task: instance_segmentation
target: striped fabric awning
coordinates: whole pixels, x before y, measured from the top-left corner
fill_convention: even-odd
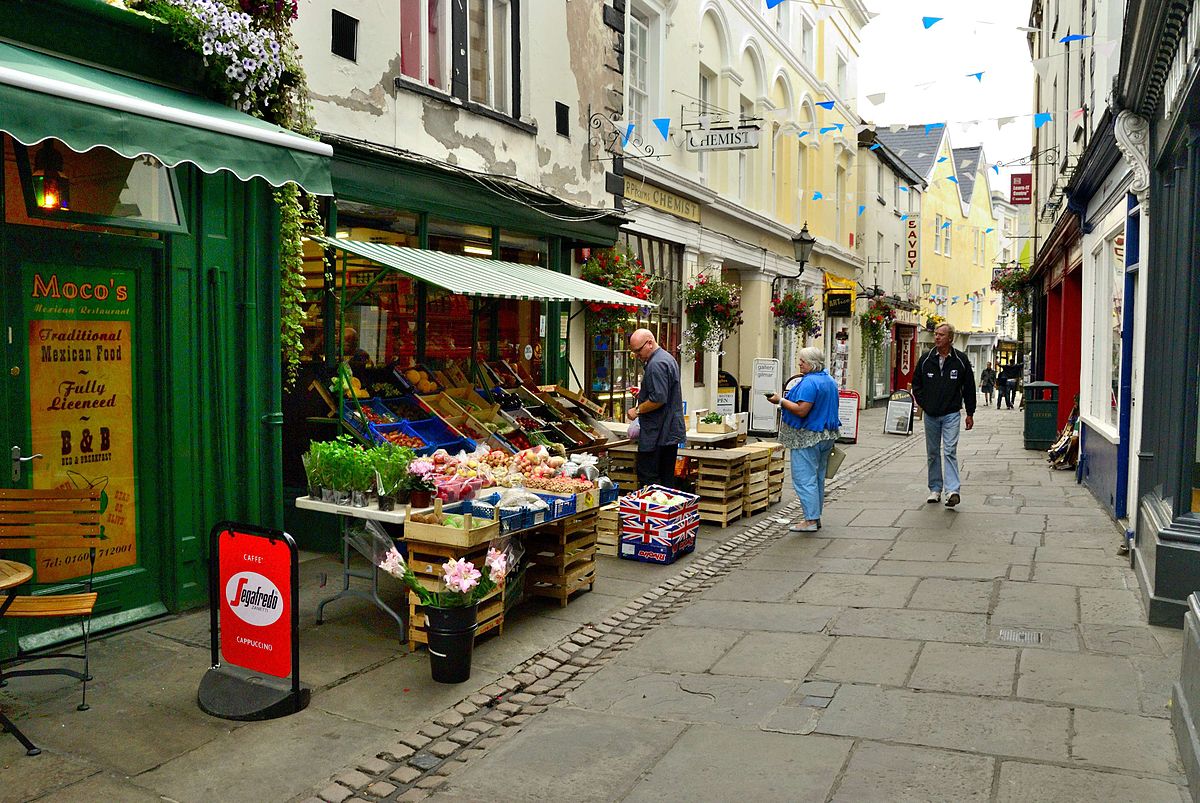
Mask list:
[[[349,254],[355,255],[456,294],[479,297],[525,299],[548,301],[575,301],[653,307],[657,305],[581,279],[537,266],[378,243],[323,237],[312,237],[315,241]]]

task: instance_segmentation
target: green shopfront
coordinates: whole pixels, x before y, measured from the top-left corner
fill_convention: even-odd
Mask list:
[[[292,181],[314,194],[330,194],[329,148],[200,98],[187,77],[199,73],[156,22],[98,3],[0,1],[0,306],[3,318],[0,444],[11,461],[0,474],[0,487],[102,487],[105,543],[99,551],[95,629],[106,629],[206,603],[206,534],[213,523],[228,516],[275,526],[282,525],[278,223],[273,188]],[[38,619],[2,621],[0,661],[78,635],[78,628]],[[86,560],[70,551],[2,554],[36,567],[31,593],[49,592],[86,572]]]

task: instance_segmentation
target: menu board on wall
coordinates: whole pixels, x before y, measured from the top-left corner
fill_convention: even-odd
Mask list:
[[[32,487],[40,489],[101,489],[103,541],[97,550],[97,573],[136,564],[134,427],[133,306],[134,275],[131,271],[38,265],[29,271],[23,295],[29,338],[28,368],[31,447],[45,458],[33,462]],[[39,550],[36,577],[38,583],[59,582],[88,574],[88,550]]]

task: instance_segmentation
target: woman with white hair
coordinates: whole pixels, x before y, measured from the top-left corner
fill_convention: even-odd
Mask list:
[[[805,519],[789,528],[794,532],[814,532],[819,529],[828,459],[839,433],[841,423],[838,414],[838,384],[825,372],[825,356],[818,348],[806,347],[798,351],[798,367],[801,378],[787,392],[785,398],[773,393],[769,400],[782,407],[779,441],[791,450],[791,473],[794,486],[803,508]]]

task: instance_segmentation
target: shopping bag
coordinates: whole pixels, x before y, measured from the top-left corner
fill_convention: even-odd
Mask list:
[[[826,481],[831,480],[835,478],[837,472],[846,456],[846,452],[836,445],[835,445],[829,455],[826,472]]]

